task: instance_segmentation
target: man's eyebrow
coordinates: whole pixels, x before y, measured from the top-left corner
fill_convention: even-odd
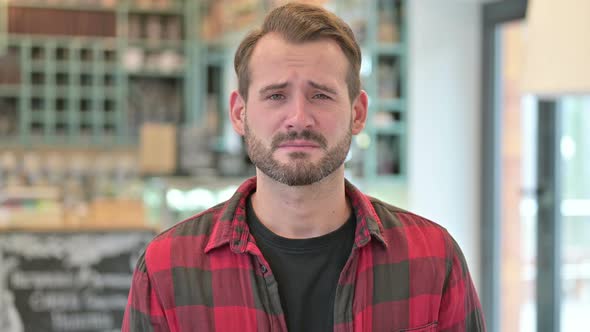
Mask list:
[[[286,82],[282,83],[271,84],[266,86],[265,86],[259,90],[259,94],[262,95],[270,91],[274,90],[283,89],[288,86],[288,83]]]
[[[312,81],[308,81],[308,84],[314,88],[325,91],[329,93],[334,95],[338,95],[338,93],[333,89],[323,84],[317,83]]]

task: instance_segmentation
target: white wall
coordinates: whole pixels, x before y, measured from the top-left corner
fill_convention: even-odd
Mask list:
[[[410,210],[437,222],[447,228],[463,249],[476,285],[479,285],[480,251],[479,231],[480,215],[479,188],[480,160],[480,100],[481,90],[480,48],[481,32],[480,2],[460,0],[412,0],[408,2],[409,76],[409,156],[408,201]]]

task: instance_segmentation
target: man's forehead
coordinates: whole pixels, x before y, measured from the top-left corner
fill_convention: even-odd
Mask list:
[[[334,76],[341,76],[343,80],[348,67],[348,61],[338,45],[335,41],[328,39],[315,40],[301,43],[292,43],[287,41],[275,32],[264,36],[260,39],[255,48],[250,59],[249,70],[252,79],[260,75],[275,77],[272,83],[277,83],[287,80],[286,73],[281,69],[292,69],[294,70],[308,66],[313,76],[322,77],[327,75]],[[321,79],[324,84],[330,79]],[[312,80],[316,81],[321,80],[317,78]]]
[[[329,38],[324,38],[298,42],[293,42],[286,39],[280,34],[275,32],[270,32],[259,39],[253,50],[251,60],[272,58],[273,56],[279,59],[286,59],[296,61],[298,56],[310,55],[309,51],[314,50],[313,57],[309,58],[320,60],[326,57],[332,58],[336,57],[347,62],[346,56],[336,41]]]

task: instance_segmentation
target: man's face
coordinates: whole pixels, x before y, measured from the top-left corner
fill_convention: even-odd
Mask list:
[[[351,133],[350,128],[333,147],[329,148],[323,135],[311,130],[305,130],[300,132],[292,131],[286,134],[278,133],[273,138],[269,148],[253,133],[246,122],[246,132],[245,139],[249,157],[258,169],[271,178],[279,182],[292,186],[308,185],[319,181],[332,173],[343,164],[351,144]],[[280,162],[275,156],[275,152],[281,149],[293,150],[286,155],[292,160],[285,163]],[[307,150],[315,150],[322,149],[324,154],[319,161],[313,162]]]
[[[269,34],[260,39],[253,52],[249,66],[250,74],[250,83],[244,117],[244,134],[249,156],[257,168],[272,179],[291,186],[309,185],[322,179],[342,167],[350,146],[352,134],[358,132],[353,132],[354,117],[346,82],[348,62],[338,45],[333,41],[326,39],[298,44],[289,43],[277,34]]]

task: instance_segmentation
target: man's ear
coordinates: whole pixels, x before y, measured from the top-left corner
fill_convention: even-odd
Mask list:
[[[358,97],[354,100],[352,110],[352,134],[355,135],[359,134],[365,126],[367,116],[368,108],[368,97],[367,93],[362,89]]]
[[[237,90],[233,90],[230,96],[230,118],[232,125],[234,129],[239,135],[244,136],[245,132],[245,102],[244,100]]]

